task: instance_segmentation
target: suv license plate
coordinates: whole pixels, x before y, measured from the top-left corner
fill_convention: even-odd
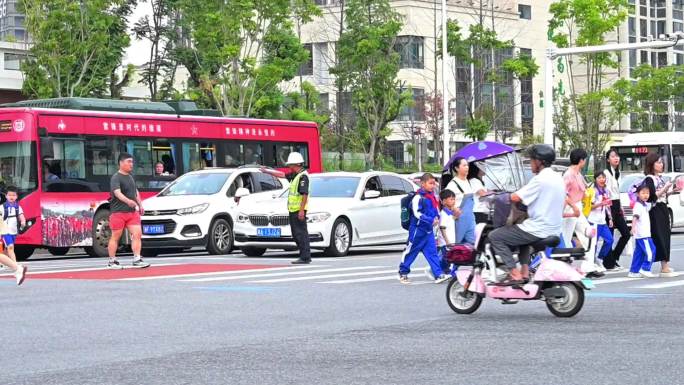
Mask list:
[[[146,234],[164,234],[165,230],[164,225],[159,224],[161,225],[143,225],[143,233]]]

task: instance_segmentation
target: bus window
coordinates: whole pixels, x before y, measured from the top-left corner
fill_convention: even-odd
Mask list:
[[[262,145],[258,143],[246,143],[241,147],[243,147],[244,159],[244,165],[256,164],[263,165],[264,163],[263,158],[263,154]]]
[[[282,167],[286,167],[286,162],[288,157],[291,152],[299,152],[303,157],[305,161],[305,165],[308,166],[308,148],[306,144],[302,143],[274,143],[274,149],[275,163],[269,163],[270,166]]]
[[[147,140],[126,140],[126,151],[133,156],[134,164],[134,174],[137,176],[152,176],[153,174],[154,165],[152,155],[152,143]]]
[[[221,144],[223,152],[224,162],[223,166],[228,167],[237,167],[243,164],[243,151],[242,145],[236,142],[232,141],[222,142]]]
[[[673,167],[674,172],[684,172],[684,145],[672,145]]]
[[[214,144],[205,142],[203,143],[182,143],[183,161],[183,173],[187,172],[199,170],[209,167],[215,167],[215,156],[216,152]]]
[[[163,174],[170,175],[176,175],[176,163],[175,161],[176,157],[175,144],[171,143],[167,140],[155,140],[152,145],[153,155],[153,161],[155,164],[154,176]],[[161,174],[157,172],[156,165],[157,163],[161,163],[163,167],[163,170]]]
[[[85,166],[84,162],[85,156],[85,144],[83,140],[73,139],[54,139],[44,143],[50,148],[45,148],[41,146],[42,153],[44,154],[43,161],[44,174],[46,175],[46,181],[50,180],[65,179],[85,179]]]

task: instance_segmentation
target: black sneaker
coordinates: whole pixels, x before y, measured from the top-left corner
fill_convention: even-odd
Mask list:
[[[119,270],[123,269],[123,267],[117,259],[110,259],[107,265],[108,268],[111,269],[115,270]]]
[[[138,258],[133,260],[132,266],[136,268],[146,268],[150,266],[150,264],[146,262],[144,262],[142,258]]]
[[[308,260],[298,259],[296,260],[291,262],[291,264],[296,264],[294,265],[303,264],[310,264],[311,262],[311,260]]]

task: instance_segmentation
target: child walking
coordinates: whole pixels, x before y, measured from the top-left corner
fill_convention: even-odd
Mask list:
[[[455,244],[456,230],[454,215],[455,197],[455,193],[450,190],[446,189],[440,192],[440,200],[442,208],[440,212],[438,240],[438,254],[439,254],[442,271],[448,274],[451,273],[450,264],[445,260],[448,247]]]
[[[422,252],[429,264],[435,278],[435,283],[441,283],[446,281],[450,278],[442,271],[437,250],[437,245],[433,228],[439,223],[439,204],[434,194],[435,182],[434,176],[429,173],[425,173],[421,178],[421,187],[416,194],[411,203],[411,208],[412,214],[410,218],[409,233],[408,243],[402,256],[402,260],[399,266],[399,281],[404,284],[410,284],[408,276],[410,272],[410,267],[418,254]]]
[[[656,251],[654,243],[651,237],[651,227],[649,213],[651,205],[648,201],[650,195],[650,191],[647,184],[643,183],[636,189],[637,199],[634,205],[632,224],[632,234],[635,239],[635,247],[632,262],[628,276],[630,278],[641,278],[639,277],[652,278],[656,276],[650,272]]]
[[[21,285],[24,281],[27,272],[27,268],[24,264],[19,264],[7,255],[6,255],[4,249],[3,251],[4,242],[0,242],[0,264],[9,268],[14,271],[15,276],[17,285]],[[8,233],[8,229],[4,221],[5,220],[0,219],[0,234],[4,238],[7,233]]]
[[[13,186],[7,187],[6,196],[7,200],[3,205],[3,219],[7,228],[7,233],[3,235],[3,240],[7,251],[7,255],[16,263],[16,256],[14,251],[16,238],[19,228],[19,223],[23,228],[26,224],[25,216],[21,207],[17,201],[18,197],[18,192],[17,188]]]
[[[612,204],[612,198],[606,187],[607,180],[604,173],[594,175],[595,186],[594,187],[595,193],[591,205],[591,210],[588,217],[589,222],[597,231],[597,237],[596,242],[598,247],[598,240],[603,239],[603,244],[597,256],[598,260],[596,265],[603,269],[603,260],[612,250],[613,238],[612,231],[613,225],[610,207]]]

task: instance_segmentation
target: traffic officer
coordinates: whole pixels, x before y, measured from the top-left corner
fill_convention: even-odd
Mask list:
[[[311,261],[309,238],[306,214],[308,206],[309,182],[308,174],[304,166],[305,161],[302,155],[297,152],[291,152],[288,156],[286,164],[290,171],[287,175],[278,171],[264,168],[260,170],[278,177],[286,177],[290,183],[288,198],[288,209],[291,232],[299,251],[299,258],[291,263],[294,264],[309,264]]]

